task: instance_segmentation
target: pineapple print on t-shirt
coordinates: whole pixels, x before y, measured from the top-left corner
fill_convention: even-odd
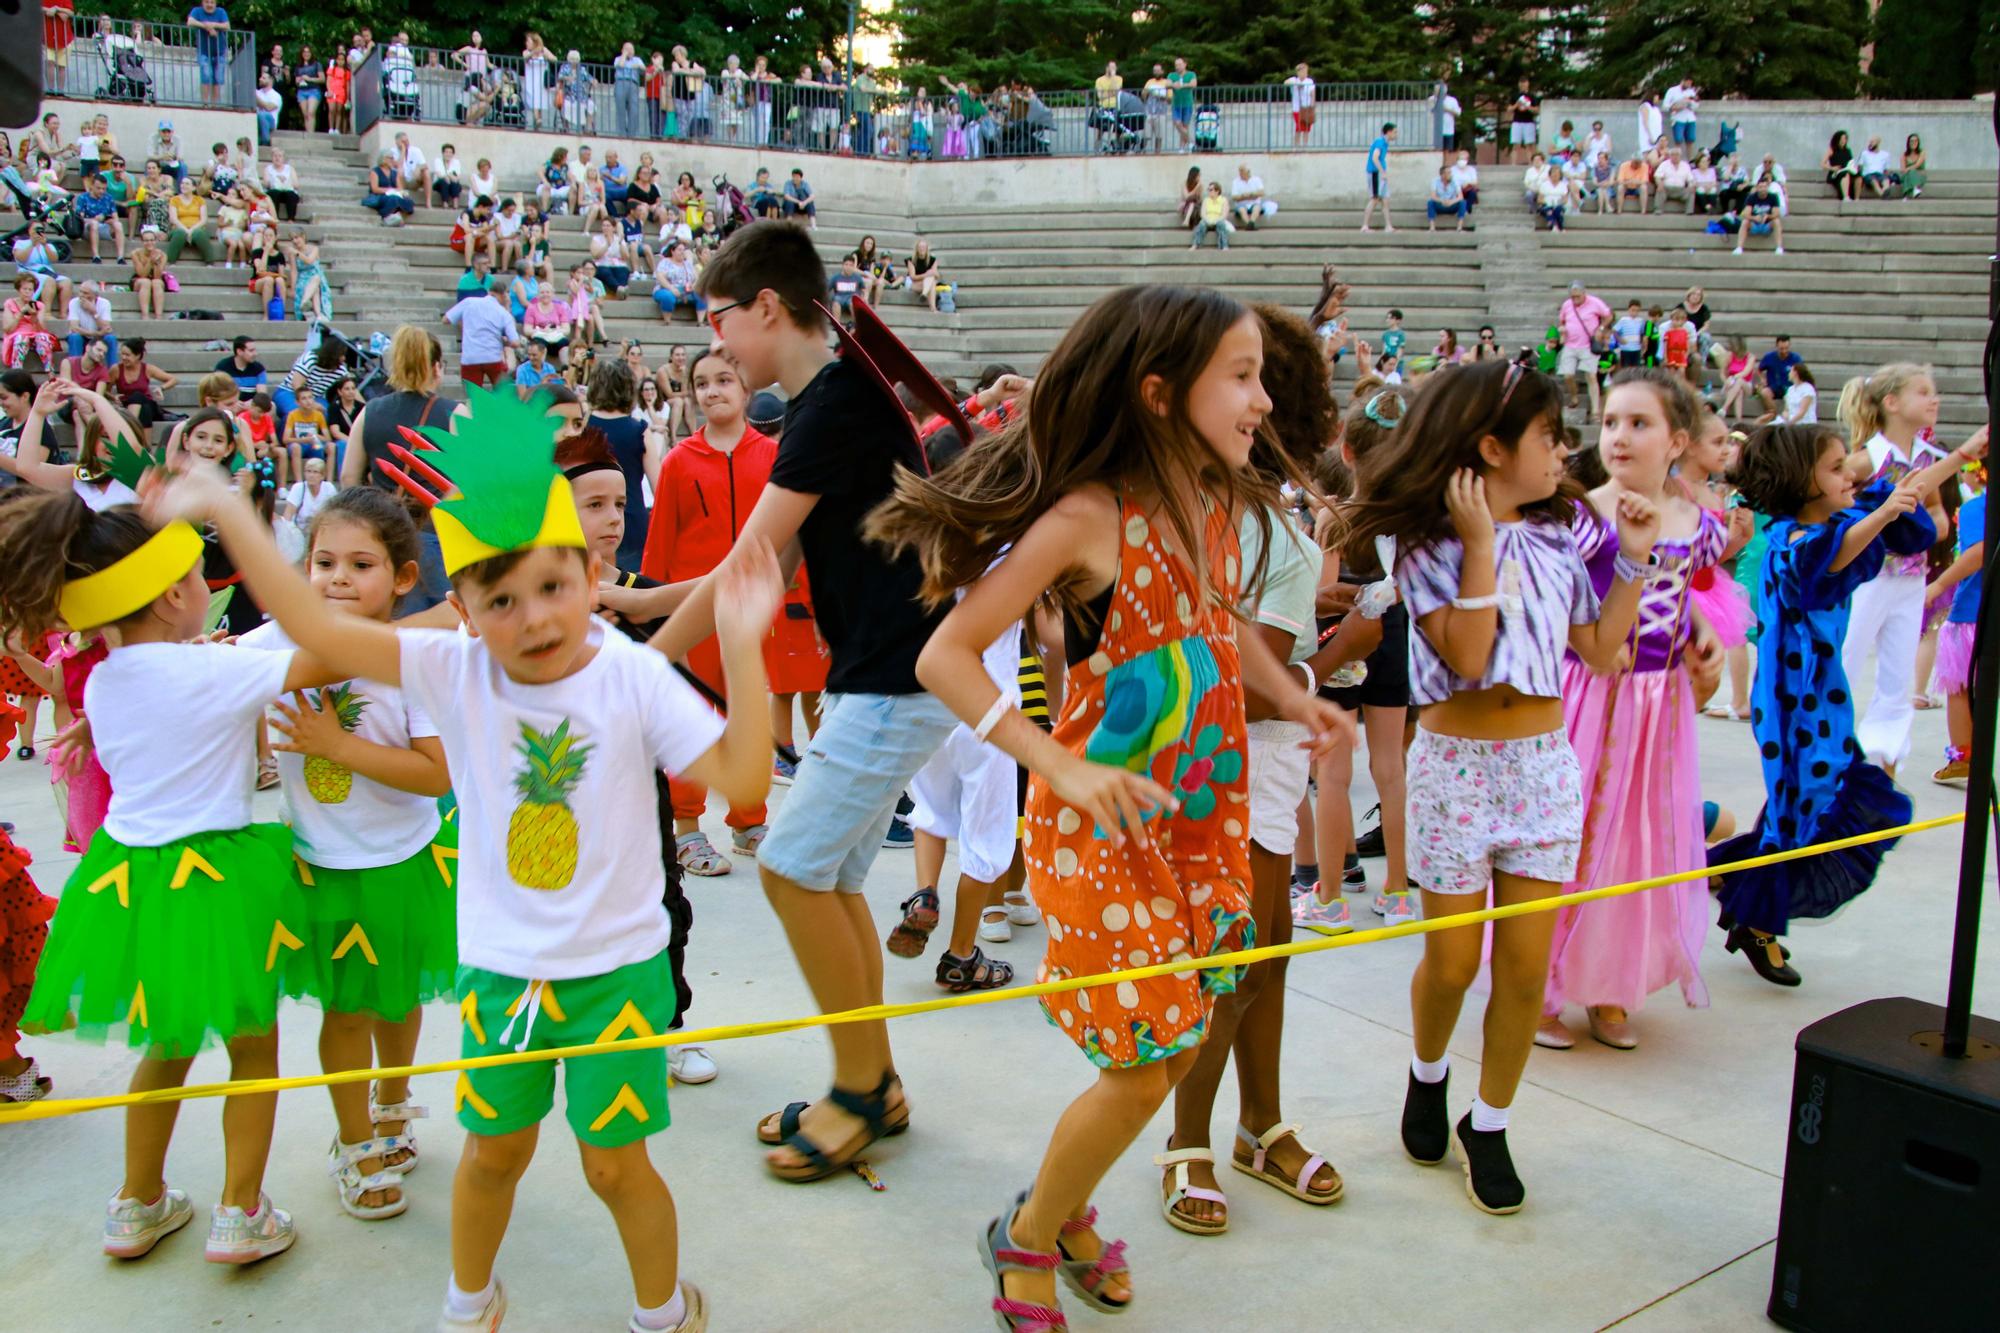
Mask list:
[[[318,755],[309,755],[304,758],[303,775],[308,794],[319,804],[342,804],[349,798],[353,787],[353,772],[348,766]],[[318,707],[322,711],[333,712],[344,732],[355,732],[370,701],[356,692],[352,681],[323,688],[317,692]]]
[[[514,788],[521,799],[510,815],[506,841],[509,876],[526,889],[557,890],[567,887],[574,878],[578,861],[578,826],[570,800],[584,776],[592,745],[572,731],[569,717],[552,730],[540,731],[524,721],[520,725],[521,738],[516,748],[523,762],[514,775]]]

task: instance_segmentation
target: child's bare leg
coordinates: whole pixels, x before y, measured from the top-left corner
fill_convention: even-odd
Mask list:
[[[678,1280],[678,1239],[676,1210],[670,1191],[648,1157],[644,1139],[614,1148],[598,1147],[579,1141],[583,1170],[590,1187],[606,1205],[616,1222],[633,1278],[637,1303],[644,1307],[657,1307],[673,1300]]]
[[[1352,743],[1344,743],[1319,760],[1317,774],[1319,789],[1316,817],[1316,846],[1320,858],[1321,874],[1319,897],[1324,902],[1333,902],[1342,892],[1341,876],[1344,859],[1354,842],[1351,791],[1354,751]]]
[[[1750,649],[1746,643],[1726,650],[1725,657],[1731,689],[1731,707],[1740,715],[1749,709],[1750,676]]]
[[[945,838],[920,830],[914,830],[913,858],[917,887],[935,889],[941,877],[947,844]]]
[[[1406,773],[1403,738],[1407,709],[1369,706],[1362,710],[1371,774],[1377,793],[1386,862],[1384,887],[1387,892],[1404,892],[1408,884],[1406,853]]]
[[[128,1106],[125,1121],[125,1174],[120,1196],[151,1204],[159,1198],[164,1188],[164,1163],[181,1103],[166,1102]],[[138,1093],[183,1086],[193,1059],[164,1060],[144,1057],[135,1070],[128,1091]]]
[[[533,1126],[497,1137],[468,1134],[454,1180],[451,1216],[452,1281],[464,1292],[479,1293],[491,1284],[493,1262],[509,1224],[517,1186],[535,1153],[540,1126]]]
[[[220,1203],[249,1211],[258,1207],[274,1126],[277,1095],[273,1093],[231,1095],[224,1101],[225,1183]],[[275,1078],[278,1073],[278,1038],[275,1031],[257,1036],[240,1036],[228,1042],[232,1081]]]
[[[1504,1108],[1511,1104],[1532,1047],[1533,1035],[1541,1021],[1555,913],[1546,911],[1492,922],[1491,990],[1485,1015],[1479,1096],[1489,1107]],[[1562,885],[1495,873],[1494,899],[1497,906],[1542,899],[1561,893]],[[1477,937],[1477,927],[1468,928]],[[1430,895],[1426,895],[1427,917]]]
[[[954,903],[951,933],[947,948],[950,954],[959,959],[969,958],[976,947],[976,934],[984,908],[1001,906],[1001,882],[980,880],[961,873]]]
[[[1973,720],[1969,693],[1964,690],[1947,694],[1945,708],[1949,744],[1956,750],[1969,754],[1971,749]]]
[[[329,1073],[368,1068],[373,1056],[372,1032],[374,1021],[369,1014],[328,1012],[323,1015],[318,1044],[322,1069]],[[370,1115],[368,1083],[360,1081],[328,1085],[328,1091],[335,1110],[339,1141],[344,1144],[360,1144],[375,1137]],[[393,1189],[366,1192],[357,1199],[360,1206],[371,1208],[392,1202],[401,1192]],[[383,1159],[371,1156],[356,1163],[361,1174],[369,1175],[383,1168]]]

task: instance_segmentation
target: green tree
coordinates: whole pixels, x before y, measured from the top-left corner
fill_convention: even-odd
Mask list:
[[[1872,33],[1874,52],[1868,75],[1868,91],[1879,97],[1935,98],[1967,97],[1977,90],[1974,61],[1979,42],[1982,19],[1989,23],[2000,5],[1986,0],[1883,0],[1873,18]]]
[[[1426,80],[1432,72],[1422,21],[1409,9],[1384,9],[1361,0],[1214,0],[1153,0],[1134,32],[1148,66],[1155,61],[1170,65],[1174,57],[1185,57],[1206,84],[1248,84],[1282,80],[1303,60],[1319,82]]]
[[[1735,0],[1622,0],[1608,9],[1591,48],[1591,61],[1582,81],[1588,90],[1609,97],[1661,89],[1686,74],[1709,95],[1735,94],[1764,99],[1853,97],[1860,84],[1859,53],[1868,29],[1867,0],[1762,0],[1748,7]]]
[[[1571,59],[1590,33],[1593,22],[1587,5],[1535,3],[1531,0],[1440,0],[1432,6],[1424,28],[1428,49],[1441,54],[1424,72],[1447,79],[1464,110],[1462,132],[1490,136],[1502,123],[1524,77],[1539,97],[1572,92]]]
[[[1082,88],[1094,81],[1108,60],[1129,61],[1135,52],[1133,6],[1128,0],[897,0],[894,15],[901,37],[897,50],[898,73],[905,84],[933,81],[941,74],[991,87],[1003,79],[1019,78],[1039,89]]]

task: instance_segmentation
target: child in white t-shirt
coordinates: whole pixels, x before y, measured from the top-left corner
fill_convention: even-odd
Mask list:
[[[675,1010],[653,771],[685,774],[741,805],[764,799],[772,769],[768,710],[744,707],[718,719],[655,651],[633,643],[592,616],[598,572],[552,450],[557,422],[510,393],[477,391],[451,432],[427,431],[437,451],[424,455],[455,487],[432,511],[455,606],[472,632],[404,630],[329,610],[283,560],[253,512],[208,471],[183,477],[157,502],[160,510],[210,518],[254,593],[295,641],[319,652],[343,674],[399,686],[437,722],[458,798],[462,851],[457,882],[463,1053],[470,1056],[648,1037],[666,1028]],[[667,1126],[665,1051],[657,1046],[565,1065],[566,1110],[587,1177],[626,1235],[647,1238],[629,1252],[636,1292],[633,1327],[690,1333],[708,1321],[701,1290],[678,1279],[678,1233],[672,1197],[647,1156],[645,1138]],[[553,1061],[471,1069],[459,1077],[455,1099],[467,1138],[454,1189],[451,1276],[440,1329],[497,1328],[507,1300],[492,1271],[517,1183],[534,1155],[539,1124],[554,1106]],[[782,584],[768,543],[748,543],[721,567],[717,626],[729,694],[754,699],[767,692],[760,645],[782,601]]]
[[[398,687],[357,678],[278,702],[270,719],[307,914],[300,931],[304,947],[288,956],[288,991],[318,999],[324,1009],[318,1050],[326,1072],[413,1064],[424,1002],[452,994],[457,963],[451,862],[456,856],[456,828],[442,822],[436,800],[450,789],[442,743],[427,713]],[[363,487],[336,496],[324,485],[309,535],[308,574],[315,594],[348,614],[384,625],[417,578],[418,536],[406,509],[384,490]],[[417,1147],[407,1122],[427,1112],[408,1103],[408,1081],[383,1079],[373,1085],[357,1082],[329,1085],[338,1127],[328,1158],[342,1209],[359,1220],[383,1220],[407,1210],[401,1177],[416,1165]],[[238,640],[244,648],[289,652],[295,646],[278,623],[268,622]]]
[[[184,522],[155,528],[128,506],[95,513],[76,493],[19,489],[0,512],[0,579],[5,579],[4,632],[35,643],[58,619],[77,632],[108,626],[111,649],[85,685],[81,715],[113,792],[103,821],[63,893],[21,1023],[30,1030],[69,1031],[100,1042],[115,1034],[143,1054],[130,1086],[137,1093],[181,1087],[202,1047],[226,1044],[232,1080],[267,1079],[278,1075],[276,1013],[289,962],[307,925],[291,870],[293,835],[281,824],[253,822],[256,729],[267,703],[279,694],[333,678],[306,652],[263,652],[202,642],[209,605],[201,534]],[[296,1239],[292,1220],[261,1192],[277,1098],[264,1095],[232,1098],[223,1122],[229,1171],[221,1182],[205,1252],[211,1262],[242,1265],[281,1253]],[[123,1181],[107,1203],[102,1249],[114,1258],[139,1258],[195,1215],[186,1193],[167,1187],[163,1173],[178,1106],[163,1102],[127,1108]],[[204,483],[229,495],[221,469],[199,468]]]

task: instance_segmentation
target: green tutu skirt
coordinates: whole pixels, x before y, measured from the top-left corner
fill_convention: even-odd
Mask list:
[[[397,1022],[422,1003],[453,993],[457,967],[455,897],[457,830],[455,824],[443,823],[432,844],[400,863],[365,869],[336,869],[313,866],[294,856],[294,868],[303,905],[305,947],[287,956],[283,980],[285,994],[317,1002],[330,1012],[366,1013]]]
[[[255,824],[242,829],[205,833],[157,847],[127,847],[100,828],[62,893],[22,1024],[25,1031],[54,1032],[72,1028],[83,1038],[101,1042],[117,1037],[157,1058],[189,1058],[207,1045],[271,1031],[289,956],[302,948],[303,907],[292,871],[292,833],[284,824]]]

